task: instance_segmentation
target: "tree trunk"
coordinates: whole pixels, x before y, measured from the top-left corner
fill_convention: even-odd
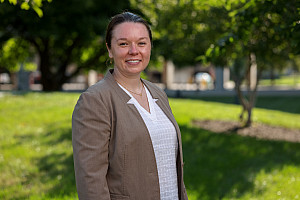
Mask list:
[[[254,106],[255,99],[254,96],[256,96],[256,91],[251,92],[250,98],[248,99],[245,97],[241,90],[240,86],[236,88],[236,91],[238,94],[239,101],[241,102],[242,110],[240,116],[239,114],[239,118],[242,123],[244,127],[248,127],[251,126],[252,122],[252,110]],[[244,120],[244,116],[245,112],[247,112],[247,116],[246,120]]]
[[[241,87],[242,82],[243,78],[241,77],[236,77],[234,78],[235,84],[235,89],[239,100],[241,104],[242,108],[241,114],[239,116],[240,120],[243,124],[244,127],[248,127],[252,125],[252,111],[254,107],[256,101],[257,93],[258,81],[260,77],[261,73],[260,71],[257,76],[257,80],[253,86],[255,87],[250,87],[250,76],[249,72],[251,71],[251,67],[256,66],[256,60],[255,56],[252,55],[248,57],[250,62],[249,62],[247,70],[245,72],[244,77],[246,77],[248,85],[247,86],[247,96],[242,92]],[[247,116],[246,120],[244,120],[244,116],[245,112],[247,112]]]
[[[52,91],[60,91],[62,89],[62,85],[56,84],[58,83],[52,80],[46,80],[42,78],[42,81],[43,91],[49,92]]]
[[[39,52],[40,56],[40,60],[39,67],[41,74],[41,82],[43,89],[43,91],[56,91],[61,89],[61,87],[55,79],[55,77],[50,70],[50,60],[49,41],[47,40],[43,40],[43,49]]]
[[[69,78],[70,77],[66,77],[65,72],[67,68],[67,65],[69,60],[67,60],[60,66],[58,70],[55,70],[55,72],[51,71],[50,53],[49,46],[49,40],[43,40],[43,47],[41,51],[41,47],[39,52],[40,58],[39,68],[41,73],[41,82],[43,89],[43,91],[57,91],[62,90],[62,86]]]
[[[271,67],[270,72],[270,78],[271,86],[274,86],[275,84],[275,80],[274,67]]]
[[[167,81],[167,60],[164,60],[163,62],[163,66],[162,79],[162,83],[165,84],[165,87],[168,88]]]

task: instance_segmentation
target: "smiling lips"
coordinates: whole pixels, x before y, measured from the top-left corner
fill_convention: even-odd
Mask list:
[[[126,63],[133,64],[137,64],[142,61],[140,60],[126,60]]]

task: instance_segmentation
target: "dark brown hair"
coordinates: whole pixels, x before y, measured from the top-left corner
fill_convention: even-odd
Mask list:
[[[151,44],[152,44],[152,34],[150,26],[147,21],[146,21],[141,17],[133,13],[129,12],[124,12],[119,14],[118,14],[111,18],[111,20],[108,25],[106,31],[106,38],[105,38],[108,48],[111,48],[111,45],[112,33],[115,27],[116,26],[122,23],[127,22],[141,23],[144,24],[148,31],[149,36]]]

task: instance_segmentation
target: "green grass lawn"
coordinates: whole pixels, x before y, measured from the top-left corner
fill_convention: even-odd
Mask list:
[[[300,76],[299,74],[295,74],[295,75],[284,76],[280,76],[278,79],[274,79],[273,81],[269,79],[266,79],[260,80],[259,85],[261,85],[268,86],[273,84],[276,85],[277,85],[294,86],[298,84],[300,84]]]
[[[230,103],[234,99],[227,97],[223,99],[218,99],[224,103],[218,103],[216,98],[204,98],[205,101],[201,100],[193,100],[171,99],[171,105],[175,116],[181,128],[184,152],[185,168],[185,181],[190,199],[194,200],[199,199],[267,199],[271,200],[276,199],[296,199],[300,198],[300,144],[277,141],[258,140],[253,138],[236,135],[226,135],[218,134],[199,128],[193,127],[190,122],[194,119],[209,119],[236,120],[240,111],[240,107]],[[300,107],[300,97],[287,97],[281,98],[281,105],[279,97],[266,97],[258,99],[258,105],[262,108],[254,109],[254,122],[258,122],[273,125],[280,125],[285,127],[300,129],[300,112],[296,112]],[[291,106],[295,107],[293,112],[289,112]]]
[[[176,119],[181,128],[185,163],[185,182],[190,200],[241,199],[300,199],[300,144],[278,141],[259,140],[232,134],[230,135],[218,134],[199,128],[194,127],[190,122],[195,119],[209,119],[236,120],[241,108],[228,98],[213,98],[200,100],[178,99],[170,99],[170,104]],[[71,114],[78,97],[79,93],[29,93],[21,95],[8,94],[0,98],[0,199],[33,199],[77,199],[74,175],[71,141]],[[300,129],[300,97],[279,97],[275,98],[265,97],[258,100],[258,108],[254,110],[254,121],[268,124]]]

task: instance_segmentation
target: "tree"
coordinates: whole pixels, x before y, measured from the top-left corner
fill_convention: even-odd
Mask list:
[[[43,1],[51,2],[53,0],[17,0],[8,0],[9,3],[16,6],[17,4],[21,9],[26,10],[28,10],[32,8],[36,13],[39,17],[41,17],[43,16],[43,12],[41,8],[42,6]],[[5,0],[0,0],[0,3],[3,3],[4,1]]]
[[[28,66],[29,65],[34,66],[34,63],[29,59],[34,56],[34,52],[33,51],[30,47],[29,43],[23,40],[16,38],[10,38],[1,45],[0,54],[0,67],[1,71],[11,72],[15,72],[19,70],[20,63],[22,63]]]
[[[215,27],[214,25],[219,19],[215,18],[215,12],[225,12],[221,9],[216,9],[210,12],[210,3],[214,1],[200,1],[178,0],[163,0],[159,1],[155,0],[143,1],[135,0],[131,0],[132,7],[140,10],[148,19],[152,25],[154,38],[154,50],[153,54],[163,56],[165,60],[171,60],[175,63],[177,67],[182,67],[188,65],[193,65],[199,62],[196,58],[200,55],[203,55],[210,44],[210,40],[218,35],[219,31],[215,31],[216,29],[221,31],[223,27]],[[213,32],[209,25],[214,26]]]
[[[250,0],[246,2],[234,1],[227,1],[228,15],[231,19],[228,24],[220,24],[226,27],[226,29],[218,40],[208,48],[206,55],[209,60],[217,65],[230,66],[235,84],[235,89],[243,109],[240,118],[244,123],[245,126],[250,126],[252,122],[252,110],[255,105],[258,82],[251,83],[250,75],[252,68],[257,68],[257,79],[258,81],[263,71],[274,68],[281,69],[286,67],[286,63],[299,54],[299,16],[300,12],[296,0],[287,1],[281,0],[274,1],[262,0]],[[241,88],[243,82],[246,82],[247,91],[245,95]],[[245,122],[243,117],[246,111],[247,115]]]
[[[218,13],[224,13],[224,10],[217,8],[210,12],[210,4],[221,4],[223,1],[216,1],[212,0],[208,1],[171,0],[159,0],[161,1],[153,0],[144,1],[136,0],[130,0],[132,7],[140,10],[147,17],[151,24],[153,31],[154,47],[152,53],[152,59],[162,58],[163,64],[163,81],[166,85],[168,87],[165,74],[166,74],[168,61],[172,61],[177,68],[199,64],[201,61],[195,58],[202,57],[198,55],[204,55],[206,50],[211,43],[212,39],[217,37],[223,28],[222,26],[215,26],[219,20],[226,20],[226,16],[220,19],[213,17]],[[220,31],[213,31],[211,30],[219,30]]]
[[[252,70],[257,68],[258,80],[262,72],[268,69],[274,68],[281,69],[285,67],[287,62],[299,55],[299,43],[300,39],[299,22],[299,6],[296,0],[284,1],[286,0],[278,0],[274,1],[270,0],[215,0],[199,1],[177,0],[163,0],[159,1],[155,0],[142,1],[138,0],[131,0],[132,5],[140,10],[148,17],[154,28],[154,46],[157,54],[162,55],[165,59],[169,59],[173,60],[177,67],[196,64],[197,63],[211,63],[217,66],[230,66],[235,83],[235,88],[243,109],[240,118],[243,121],[244,112],[248,113],[247,117],[244,123],[245,126],[251,126],[252,110],[255,104],[258,81],[254,83],[250,81],[250,75]],[[242,84],[246,82],[247,91],[246,96],[242,91]]]
[[[0,4],[0,15],[1,19],[0,30],[0,42],[1,48],[9,39],[14,38],[19,41],[23,41],[30,44],[29,48],[33,48],[39,58],[38,68],[41,72],[41,81],[44,91],[52,91],[61,89],[62,84],[83,70],[88,68],[92,68],[100,70],[106,69],[105,60],[106,62],[106,50],[104,42],[104,36],[107,23],[109,18],[124,9],[129,7],[129,2],[120,0],[108,1],[84,0],[66,0],[62,1],[54,0],[50,3],[45,0],[42,7],[43,17],[38,17],[34,10],[24,10],[17,6],[12,5],[7,1]],[[70,64],[74,64],[75,68],[69,69]]]

